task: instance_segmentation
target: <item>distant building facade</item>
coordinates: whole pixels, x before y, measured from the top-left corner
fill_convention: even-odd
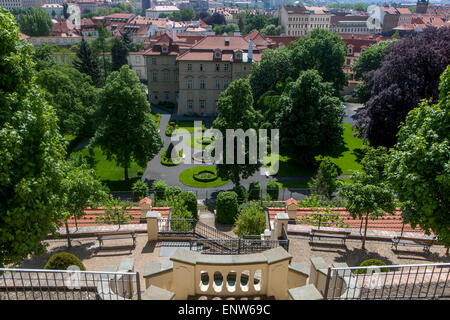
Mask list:
[[[284,6],[279,8],[279,22],[287,36],[304,36],[312,30],[316,28],[328,30],[330,29],[331,15],[325,7],[290,6]]]

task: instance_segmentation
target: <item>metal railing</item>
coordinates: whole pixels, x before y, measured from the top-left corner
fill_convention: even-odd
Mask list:
[[[141,296],[139,276],[139,272],[109,272],[70,270],[17,269],[9,268],[0,268],[0,300],[107,300],[140,300]]]
[[[195,219],[175,219],[161,218],[157,220],[158,228],[158,234],[161,236],[184,236],[189,235],[193,237],[189,240],[189,245],[191,250],[214,254],[243,254],[259,252],[281,246],[288,251],[289,242],[286,230],[284,230],[284,239],[276,240],[261,240],[261,236],[251,236],[239,238],[233,237],[202,222]]]
[[[237,254],[247,254],[256,253],[275,248],[279,246],[285,247],[287,244],[285,240],[266,240],[234,238],[229,240],[221,239],[190,239],[189,242],[190,250],[197,251],[207,254],[216,254],[220,255]]]
[[[355,267],[337,268],[330,267],[328,270],[324,296],[329,299],[334,299],[345,300],[350,299],[373,300],[392,300],[415,299],[435,299],[450,298],[450,285],[449,281],[450,263],[441,263],[437,264],[388,265],[384,266]]]

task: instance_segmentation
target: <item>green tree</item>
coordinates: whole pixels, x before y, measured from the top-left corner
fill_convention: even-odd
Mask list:
[[[124,168],[124,178],[128,181],[128,169],[134,159],[142,168],[158,153],[162,146],[162,140],[159,134],[155,123],[149,111],[149,103],[146,96],[145,89],[134,72],[126,64],[118,71],[112,72],[108,77],[105,86],[102,91],[99,103],[100,105],[100,118],[97,131],[91,141],[91,145],[99,145],[109,160],[114,159],[116,163]]]
[[[237,193],[230,191],[223,191],[218,194],[216,201],[216,221],[221,224],[233,224],[235,220],[238,210],[238,204]]]
[[[187,208],[191,213],[193,218],[198,219],[198,205],[197,198],[193,192],[191,191],[182,191],[177,197],[183,200]]]
[[[259,235],[263,233],[266,227],[266,222],[264,210],[257,202],[251,202],[250,204],[241,210],[234,224],[236,228],[235,232],[238,236],[251,235]]]
[[[301,73],[297,80],[287,85],[285,92],[280,100],[280,112],[277,116],[275,122],[275,127],[280,129],[280,149],[283,154],[289,155],[299,163],[310,164],[315,162],[315,156],[320,155],[338,155],[342,150],[342,146],[343,142],[342,137],[343,132],[342,121],[344,114],[344,110],[338,98],[333,95],[333,89],[330,83],[326,83],[322,82],[322,78],[316,70],[309,70]]]
[[[157,180],[155,180],[152,184],[152,189],[154,194],[154,198],[155,202],[164,201],[166,198],[166,191],[168,186],[167,185],[165,181]]]
[[[118,71],[123,65],[127,65],[128,63],[127,57],[128,55],[129,50],[122,37],[115,37],[111,51],[112,65],[112,71]]]
[[[68,4],[65,2],[63,5],[63,15],[64,19],[68,19],[70,15],[67,10],[68,10]]]
[[[336,95],[347,83],[347,77],[343,70],[345,59],[347,52],[345,44],[338,34],[324,29],[313,29],[311,32],[295,41],[290,44],[291,50],[291,62],[296,69],[296,78],[303,70],[313,69],[317,70],[321,76],[324,82],[332,82],[334,86]]]
[[[99,61],[97,56],[93,52],[83,37],[79,49],[76,54],[77,59],[73,61],[73,65],[79,72],[84,73],[90,76],[95,86],[99,86],[101,84],[100,71]]]
[[[385,167],[389,159],[385,148],[381,147],[375,149],[366,147],[365,155],[361,162],[364,171],[354,173],[350,182],[341,183],[341,188],[338,195],[347,199],[347,209],[353,218],[365,219],[365,224],[362,245],[362,249],[365,249],[365,243],[367,231],[368,218],[375,219],[386,214],[395,212],[395,204],[393,191],[388,183],[384,174]]]
[[[398,143],[392,152],[390,162],[387,169],[388,177],[399,199],[402,203],[402,214],[404,219],[414,227],[418,225],[427,233],[432,232],[438,235],[441,242],[449,249],[450,243],[450,222],[449,215],[450,201],[449,196],[450,190],[450,68],[449,66],[441,76],[439,102],[433,105],[428,101],[424,101],[416,108],[409,112],[405,122],[398,133]]]
[[[331,200],[335,191],[336,193],[337,187],[337,178],[339,174],[339,168],[328,158],[324,158],[321,162],[317,173],[315,177],[311,179],[310,183],[308,184],[311,191],[313,193]]]
[[[267,192],[266,192],[270,197],[271,200],[278,200],[280,186],[279,185],[274,179],[270,178],[267,184],[266,189]]]
[[[369,72],[375,70],[379,68],[384,57],[388,52],[389,47],[397,42],[397,40],[388,40],[379,42],[371,46],[360,55],[358,59],[353,63],[352,68],[356,73],[355,75],[356,79],[362,79]]]
[[[86,137],[92,136],[94,132],[94,116],[97,109],[98,91],[93,85],[89,76],[68,65],[54,65],[53,67],[39,71],[36,81],[45,92],[45,96],[48,102],[55,108],[58,118],[58,123],[60,131],[63,135],[70,135]]]
[[[31,8],[28,12],[20,15],[19,19],[19,23],[21,32],[29,36],[37,37],[38,36],[49,36],[52,30],[53,24],[50,17],[44,9]]]
[[[25,258],[30,254],[42,254],[46,248],[41,242],[47,235],[56,231],[62,217],[61,210],[64,195],[63,180],[63,162],[65,155],[64,141],[58,131],[56,115],[52,107],[48,105],[34,80],[35,73],[32,60],[32,47],[27,43],[20,44],[19,32],[12,15],[3,9],[0,10],[0,151],[0,266],[18,262]]]
[[[242,129],[244,132],[249,129],[257,130],[262,119],[262,115],[253,108],[253,99],[248,79],[239,79],[234,81],[228,86],[226,90],[222,92],[218,101],[218,115],[213,123],[213,127],[221,132],[226,142],[226,129]],[[256,172],[261,167],[259,163],[253,164],[249,163],[249,147],[241,151],[245,154],[245,164],[238,164],[237,155],[237,144],[233,142],[234,148],[234,164],[225,164],[226,160],[226,147],[223,151],[223,164],[217,164],[217,170],[218,176],[225,180],[230,179],[235,185],[239,185],[241,178],[246,179]]]
[[[109,196],[104,205],[104,213],[96,218],[95,221],[100,224],[115,224],[119,225],[126,224],[133,219],[133,215],[128,213],[131,208],[131,203],[122,201],[121,200],[112,198],[112,196]]]
[[[264,50],[262,56],[261,61],[254,63],[249,79],[255,101],[258,101],[265,92],[275,89],[277,84],[284,81],[295,74],[295,70],[290,62],[290,52],[288,48],[279,48],[275,50]]]
[[[48,43],[43,43],[42,45],[35,47],[35,50],[33,56],[33,60],[35,64],[34,68],[38,71],[49,68],[55,65],[55,62],[52,57],[52,54],[55,49],[53,46],[46,44]]]
[[[276,26],[273,24],[267,24],[265,27],[260,30],[261,33],[265,35],[280,35],[280,34],[282,31],[282,27],[280,26]]]
[[[74,162],[69,161],[66,166],[65,175],[63,182],[65,193],[63,208],[64,219],[66,226],[68,246],[70,249],[71,245],[68,225],[66,220],[72,216],[76,219],[78,219],[85,215],[84,209],[87,207],[96,207],[108,198],[107,189],[100,181],[93,170],[86,164],[79,165]]]

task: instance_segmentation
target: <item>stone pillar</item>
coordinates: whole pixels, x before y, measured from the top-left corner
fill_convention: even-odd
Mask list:
[[[158,218],[160,217],[160,213],[155,211],[148,211],[146,215],[147,225],[148,241],[157,241],[158,237]]]
[[[297,214],[298,203],[295,199],[291,198],[286,201],[286,213],[288,214],[289,218],[290,219],[294,219],[295,221]]]
[[[271,240],[272,236],[272,232],[268,229],[265,229],[263,234],[261,234],[261,239],[264,240]]]
[[[311,284],[315,286],[322,295],[324,295],[326,283],[328,269],[328,265],[325,262],[323,258],[319,257],[311,257],[310,259],[311,263],[311,267],[309,277],[309,284]]]
[[[283,234],[282,231],[283,225],[287,231],[288,220],[289,222],[289,217],[287,213],[277,213],[275,217],[275,221],[274,226],[275,231],[273,235],[275,237],[271,240],[278,240],[282,235]]]
[[[146,215],[148,211],[151,211],[152,207],[152,201],[150,198],[146,197],[146,198],[141,199],[139,203],[141,215],[141,219],[146,219]]]

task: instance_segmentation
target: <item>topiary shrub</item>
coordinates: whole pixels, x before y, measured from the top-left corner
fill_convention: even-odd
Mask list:
[[[176,197],[184,191],[178,186],[168,186],[166,190],[166,198],[167,200],[171,198],[172,197]]]
[[[217,180],[218,177],[216,173],[210,170],[203,170],[199,172],[193,174],[193,178],[197,181],[202,182],[211,182]]]
[[[166,190],[168,186],[167,185],[164,181],[160,180],[157,180],[153,182],[152,187],[154,195],[154,200],[157,201],[161,201],[166,199]]]
[[[50,258],[44,268],[44,269],[55,270],[67,270],[68,267],[73,265],[77,266],[82,270],[87,270],[81,261],[81,260],[71,253],[61,252],[62,253],[57,253],[50,257]]]
[[[253,182],[249,184],[248,200],[258,200],[260,199],[261,191],[261,186],[259,182]]]
[[[182,154],[183,156],[182,150],[179,150],[178,155],[179,155],[178,158],[167,158],[168,150],[164,150],[162,153],[161,158],[161,164],[165,165],[166,166],[175,166],[181,163],[183,159],[182,158]]]
[[[179,198],[183,200],[187,208],[195,219],[198,219],[198,205],[196,195],[191,191],[187,191],[185,192],[181,192],[178,196]]]
[[[387,264],[382,261],[378,259],[370,259],[363,261],[360,265],[361,267],[376,266],[384,266]],[[367,269],[356,269],[354,272],[354,274],[365,274],[367,273]],[[383,272],[388,272],[390,271],[389,268],[381,268],[380,271]]]
[[[148,196],[149,191],[148,184],[140,180],[138,180],[132,185],[132,189],[134,197],[134,201],[138,201]]]
[[[266,194],[270,196],[270,200],[278,200],[279,192],[279,185],[274,179],[270,179],[267,184],[266,189]]]
[[[237,194],[232,191],[223,191],[218,194],[216,201],[216,222],[223,224],[233,224],[235,220],[237,214],[238,208],[238,203]]]
[[[248,198],[248,194],[247,191],[244,186],[240,185],[236,186],[231,190],[233,191],[237,194],[238,200],[238,204],[241,205],[246,202],[247,202]]]
[[[266,227],[266,222],[264,210],[257,202],[252,202],[247,205],[243,207],[238,216],[235,223],[235,232],[238,236],[249,235],[259,235],[263,233]]]

